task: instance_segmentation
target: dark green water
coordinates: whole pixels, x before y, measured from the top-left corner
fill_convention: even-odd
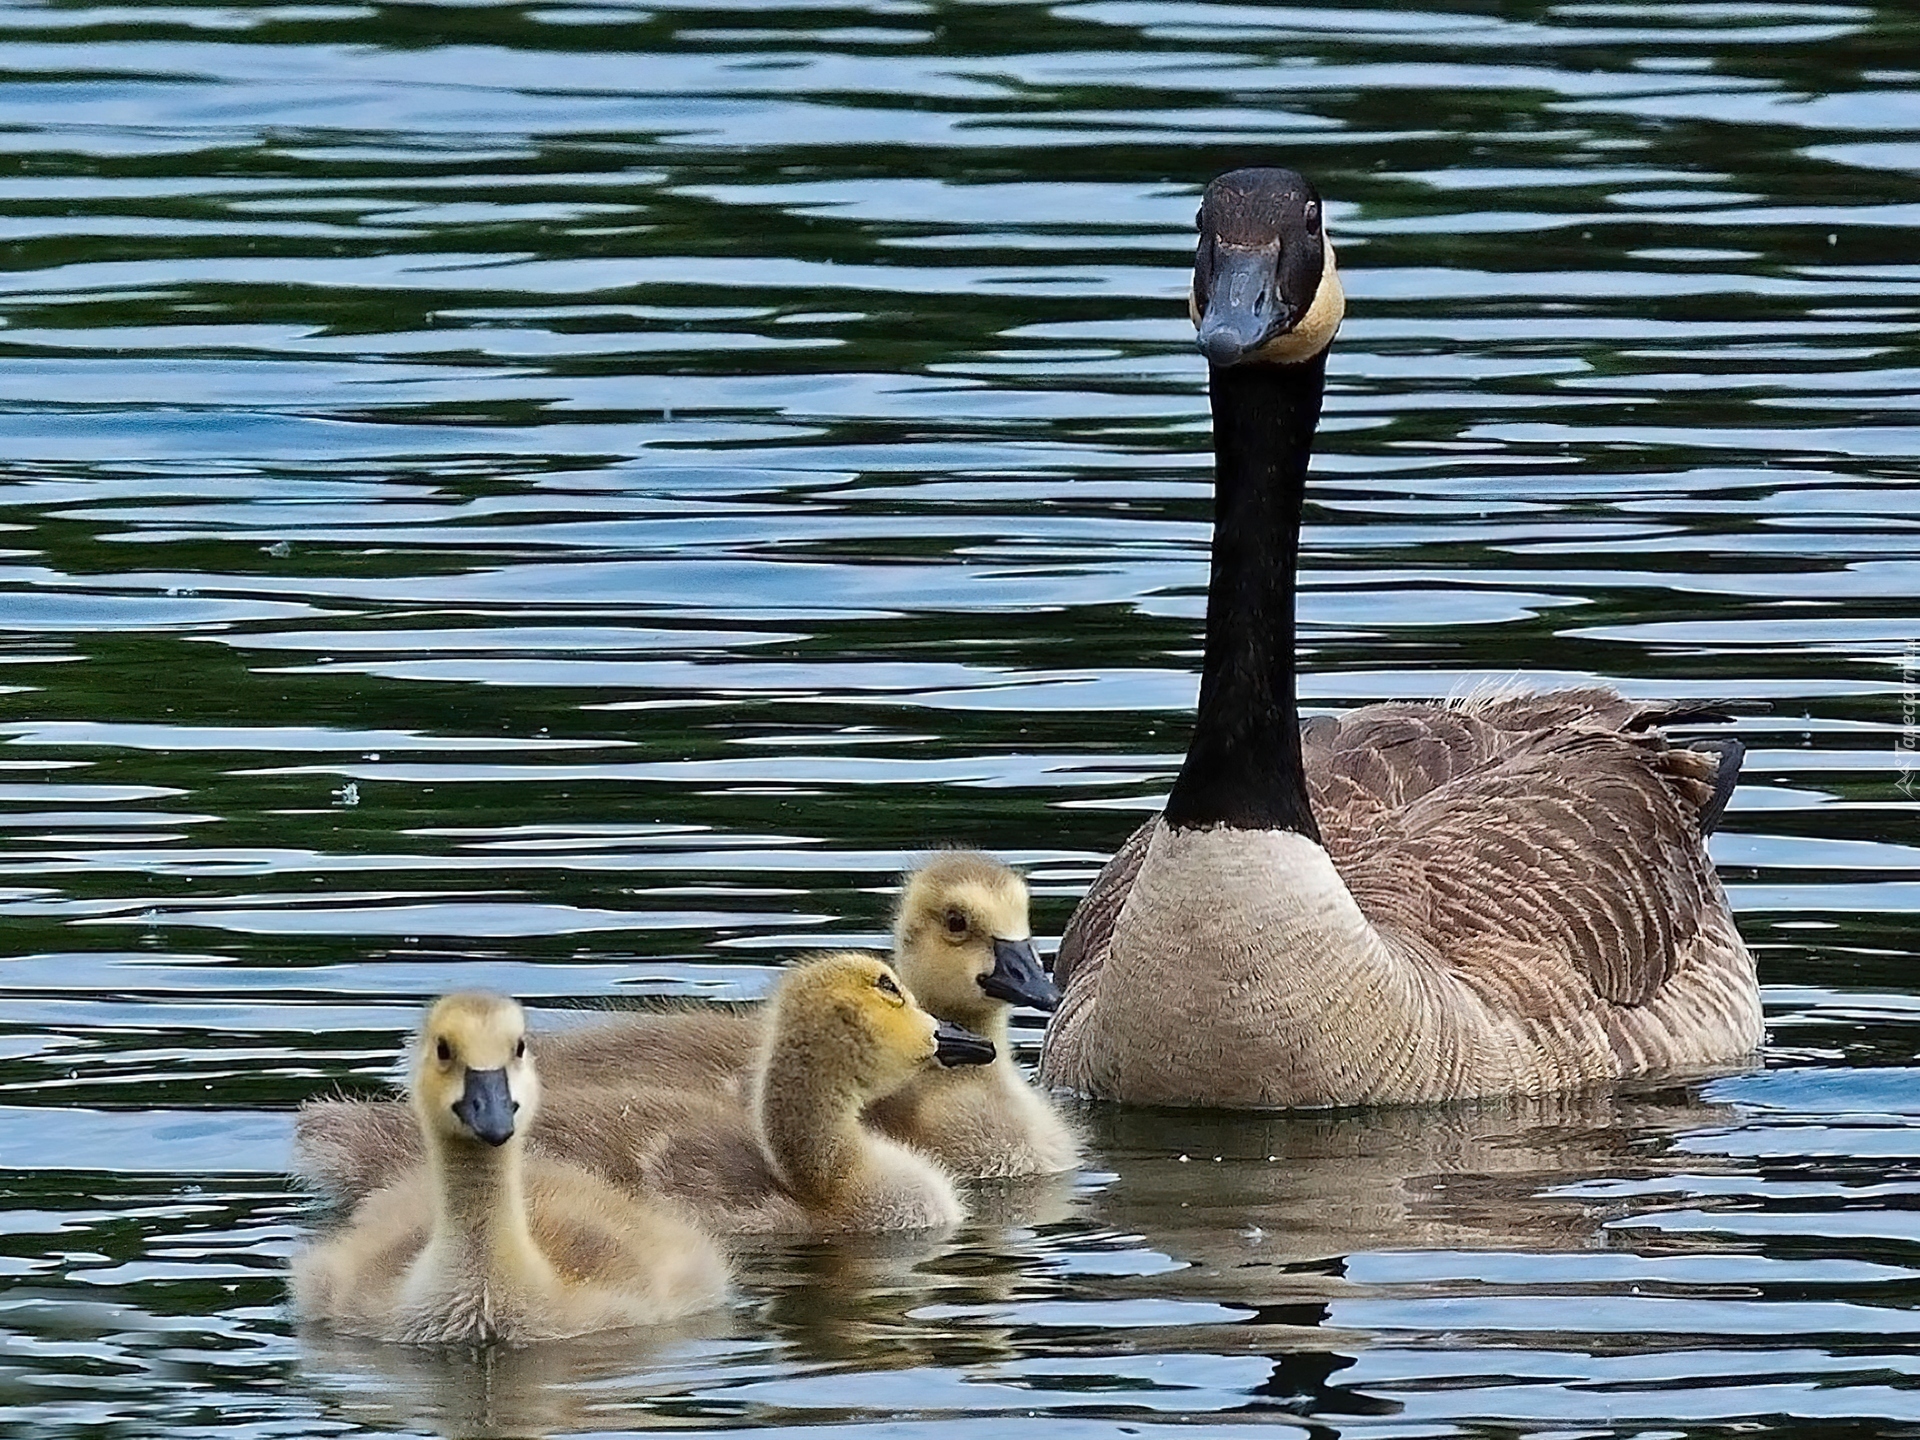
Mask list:
[[[1919,24],[1904,5],[1596,3],[1298,8],[1108,0],[1058,4],[137,4],[0,11],[0,918],[0,1432],[79,1437],[527,1434],[756,1427],[949,1440],[1182,1433],[1521,1437],[1920,1434],[1920,829],[1899,769],[1920,676]],[[1549,1108],[1249,1121],[1098,1115],[1090,1169],[1058,1192],[983,1198],[983,1222],[939,1243],[781,1250],[746,1272],[735,1308],[695,1335],[471,1360],[302,1344],[287,1323],[280,1274],[307,1212],[283,1178],[291,1106],[311,1093],[380,1083],[422,997],[479,982],[555,1007],[654,993],[751,996],[796,948],[881,939],[891,878],[929,844],[978,843],[1028,866],[1050,935],[1103,858],[1166,789],[1194,694],[1208,514],[1203,377],[1182,312],[1196,191],[1213,171],[1255,159],[1297,164],[1326,192],[1349,291],[1304,550],[1308,700],[1320,708],[1522,678],[1770,699],[1717,852],[1768,989],[1767,1070]]]

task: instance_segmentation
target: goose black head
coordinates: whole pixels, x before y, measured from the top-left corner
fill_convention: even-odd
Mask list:
[[[1247,167],[1214,178],[1205,191],[1196,221],[1199,232],[1190,305],[1200,350],[1217,369],[1246,363],[1291,364],[1312,358],[1330,344],[1344,314],[1344,300],[1331,243],[1326,236],[1322,203],[1312,184],[1293,170]]]

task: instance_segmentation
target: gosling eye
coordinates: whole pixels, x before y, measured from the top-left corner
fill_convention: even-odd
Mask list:
[[[966,934],[970,927],[967,916],[960,909],[954,908],[946,912],[944,923],[949,934],[955,936],[960,936]]]
[[[513,1053],[516,1060],[525,1057],[527,1046],[525,1038],[521,1037],[517,1042]]]
[[[450,1063],[452,1059],[452,1049],[448,1041],[443,1037],[436,1041],[436,1057],[443,1064]]]
[[[873,982],[876,989],[897,998],[904,998],[898,984],[892,975],[887,973],[880,973]]]

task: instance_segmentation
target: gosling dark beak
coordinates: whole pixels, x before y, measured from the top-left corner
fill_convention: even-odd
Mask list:
[[[995,963],[992,971],[980,978],[978,982],[985,995],[1018,1006],[1025,1006],[1050,1013],[1057,1007],[1060,995],[1052,980],[1044,971],[1030,939],[1010,940],[995,937],[992,942]]]
[[[1278,296],[1279,247],[1246,248],[1219,244],[1215,245],[1206,308],[1201,317],[1197,337],[1198,347],[1213,367],[1227,367],[1236,364],[1297,323],[1297,318]]]
[[[453,1113],[476,1137],[495,1147],[503,1144],[513,1136],[515,1128],[514,1114],[518,1107],[512,1099],[505,1068],[487,1070],[467,1070],[462,1097],[452,1106]]]
[[[992,1043],[948,1022],[937,1022],[935,1059],[943,1066],[978,1065],[991,1063],[996,1057],[996,1048]]]

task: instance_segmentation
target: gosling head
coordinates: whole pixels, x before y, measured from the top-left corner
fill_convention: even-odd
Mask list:
[[[862,952],[836,952],[793,968],[782,979],[772,997],[768,1036],[814,1075],[841,1077],[865,1098],[889,1094],[929,1065],[985,1064],[994,1058],[996,1048],[989,1042],[935,1018],[922,1009],[886,962]]]
[[[538,1085],[527,1043],[525,1012],[515,1000],[485,992],[462,992],[442,998],[430,1009],[419,1035],[413,1063],[411,1092],[414,1110],[431,1138],[499,1147],[525,1130],[538,1103]]]
[[[1311,183],[1293,170],[1260,167],[1235,170],[1214,178],[1204,193],[1196,221],[1199,233],[1190,303],[1199,348],[1215,369],[1245,364],[1294,364],[1319,355],[1332,341],[1344,314],[1344,300],[1331,243],[1326,236],[1322,201]]]
[[[1057,1006],[1060,994],[1043,968],[1032,943],[1026,882],[1014,871],[978,852],[954,851],[938,855],[906,879],[894,923],[895,954],[901,977],[915,998],[936,1016],[982,1033],[1003,1020],[1010,1007],[1026,1006],[1049,1012]]]

